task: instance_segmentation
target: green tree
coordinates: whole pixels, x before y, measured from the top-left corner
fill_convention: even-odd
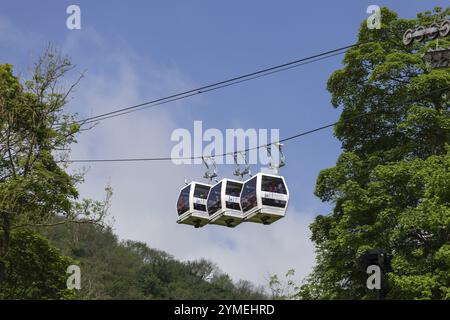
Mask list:
[[[25,229],[14,230],[11,234],[11,242],[7,257],[5,259],[5,267],[6,271],[2,289],[0,292],[0,299],[67,299],[74,298],[77,294],[72,290],[67,289],[66,282],[67,278],[66,271],[68,266],[74,263],[72,259],[60,255],[57,249],[51,246],[46,238],[32,231]]]
[[[82,270],[81,289],[76,298],[85,299],[262,299],[266,297],[262,288],[256,288],[246,281],[233,282],[228,275],[221,272],[215,264],[203,259],[195,261],[181,262],[165,252],[148,247],[145,243],[132,241],[119,241],[110,228],[100,228],[94,225],[69,224],[41,230],[54,246],[60,249],[63,254],[77,260]]]
[[[272,299],[283,300],[293,300],[298,298],[298,294],[299,288],[294,279],[293,278],[295,275],[295,269],[289,269],[285,276],[285,280],[281,279],[275,274],[270,277],[269,285],[272,295]]]
[[[369,249],[382,248],[393,256],[393,272],[389,274],[390,291],[387,298],[404,299],[449,299],[450,277],[450,207],[450,186],[449,163],[450,124],[449,101],[450,73],[448,69],[432,69],[420,56],[429,49],[437,46],[437,40],[403,46],[402,33],[416,25],[428,25],[449,15],[450,9],[421,13],[413,20],[400,19],[395,13],[383,7],[381,29],[368,30],[364,22],[359,30],[358,45],[345,54],[343,68],[334,72],[329,79],[327,86],[332,95],[332,106],[342,108],[340,119],[334,130],[336,136],[342,143],[343,152],[340,156],[335,167],[323,170],[318,176],[315,193],[322,201],[331,203],[335,206],[331,214],[318,216],[310,226],[317,253],[317,261],[314,270],[300,290],[300,297],[307,299],[370,299],[376,296],[366,288],[367,275],[359,263],[362,254]],[[439,46],[449,47],[449,38],[439,40]]]
[[[0,229],[2,233],[0,240],[0,291],[2,290],[6,271],[6,261],[11,244],[11,234],[14,230],[36,226],[51,226],[58,224],[71,222],[82,223],[101,223],[106,213],[111,193],[108,188],[106,201],[102,202],[87,199],[79,200],[76,184],[81,182],[83,177],[80,173],[70,174],[66,172],[67,166],[64,162],[68,154],[69,146],[76,141],[76,135],[80,130],[80,124],[75,122],[75,116],[66,114],[64,108],[73,89],[81,78],[81,76],[71,85],[64,89],[63,80],[66,74],[74,68],[69,59],[60,55],[58,51],[49,46],[34,66],[30,80],[24,81],[14,76],[12,66],[7,64],[0,65]],[[65,217],[55,223],[54,217]]]

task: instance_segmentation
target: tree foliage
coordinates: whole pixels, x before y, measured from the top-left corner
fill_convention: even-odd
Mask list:
[[[66,256],[61,256],[58,250],[49,244],[47,239],[37,233],[27,229],[14,230],[11,234],[11,242],[8,254],[5,258],[5,276],[3,285],[0,291],[0,299],[70,299],[75,297],[75,292],[71,290],[67,289],[66,282],[67,277],[66,272],[68,266],[75,262]]]
[[[422,13],[412,20],[400,19],[395,12],[382,8],[382,29],[369,30],[363,23],[359,31],[358,46],[351,49],[345,55],[343,68],[334,72],[329,79],[327,86],[332,95],[332,105],[343,108],[339,122],[335,127],[335,135],[342,143],[343,152],[334,167],[323,170],[318,176],[315,193],[322,201],[332,203],[335,209],[328,215],[319,215],[311,226],[312,236],[317,252],[317,263],[313,272],[300,290],[300,297],[307,299],[368,299],[375,296],[365,287],[367,275],[359,263],[360,256],[368,249],[381,248],[393,255],[393,272],[389,274],[390,291],[387,298],[400,299],[450,299],[450,257],[449,253],[450,233],[450,148],[450,120],[449,103],[450,69],[432,69],[420,56],[438,44],[436,40],[412,45],[407,47],[402,44],[403,31],[416,25],[429,25],[450,13],[450,9]],[[450,46],[450,39],[439,39],[439,46]]]
[[[269,286],[273,299],[284,300],[293,300],[298,299],[298,295],[299,287],[296,283],[294,278],[295,274],[295,269],[289,269],[285,275],[284,279],[280,279],[278,275],[275,274],[270,277]]]
[[[128,241],[119,241],[110,228],[102,228],[92,225],[65,225],[40,231],[50,239],[52,244],[60,249],[62,253],[78,261],[81,269],[81,290],[76,297],[83,299],[262,299],[267,297],[262,288],[256,287],[249,282],[241,280],[235,283],[213,263],[203,259],[194,261],[180,262],[166,252],[150,248],[142,242]]]
[[[0,241],[0,291],[5,277],[7,258],[11,243],[11,235],[15,230],[37,226],[52,226],[55,217],[64,217],[59,223],[102,223],[108,207],[112,190],[108,189],[105,201],[93,201],[89,199],[78,200],[77,184],[82,182],[83,175],[79,173],[69,174],[63,161],[68,155],[70,145],[76,141],[76,135],[80,130],[80,126],[75,120],[75,116],[67,114],[64,109],[70,95],[81,76],[71,85],[65,88],[63,80],[67,73],[72,70],[73,66],[68,58],[64,57],[50,45],[34,66],[30,80],[24,81],[15,76],[11,65],[6,64],[0,65],[0,230],[2,234]]]

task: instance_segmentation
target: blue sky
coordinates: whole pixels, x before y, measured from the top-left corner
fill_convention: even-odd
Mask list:
[[[196,1],[23,1],[18,0],[0,2],[0,62],[14,63],[17,73],[26,78],[28,68],[49,41],[71,57],[79,72],[86,69],[86,75],[68,106],[69,112],[78,112],[82,118],[177,92],[354,43],[360,23],[367,17],[366,8],[371,4],[388,7],[406,18],[413,18],[417,12],[448,5],[448,1],[364,1],[360,0],[342,1]],[[268,228],[252,225],[229,231],[215,226],[193,231],[174,224],[176,195],[185,178],[196,179],[202,174],[202,167],[177,167],[170,163],[110,164],[90,165],[82,191],[85,196],[102,197],[102,186],[109,182],[115,190],[111,211],[118,236],[147,242],[151,246],[164,249],[183,259],[192,259],[204,256],[215,261],[236,279],[241,277],[264,284],[269,273],[282,272],[292,267],[296,268],[300,277],[308,273],[314,258],[307,226],[316,214],[329,212],[329,206],[320,202],[313,194],[316,177],[321,169],[333,166],[340,151],[340,144],[329,129],[286,144],[287,165],[283,170],[291,191],[290,219]],[[81,158],[168,156],[174,143],[170,141],[170,133],[177,128],[192,129],[194,120],[202,120],[205,128],[279,128],[281,138],[335,121],[341,111],[332,108],[326,82],[331,73],[340,67],[342,56],[333,58],[175,103],[109,120],[81,136],[71,156]],[[66,7],[75,3],[81,7],[82,30],[66,29]],[[220,171],[227,172],[232,168],[224,167]]]

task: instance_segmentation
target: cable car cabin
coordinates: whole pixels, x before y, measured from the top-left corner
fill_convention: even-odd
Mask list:
[[[207,198],[209,192],[211,187],[210,185],[200,183],[196,182],[192,182],[187,185],[181,190],[180,195],[177,202],[177,207],[178,219],[176,223],[193,225],[197,228],[203,226],[209,222],[209,217],[206,206]]]
[[[240,194],[243,186],[243,182],[227,179],[222,179],[222,180],[213,186],[212,186],[207,199],[207,209],[210,219],[210,223],[230,227],[234,227],[242,222],[243,216],[240,205]]]
[[[244,215],[244,221],[248,221],[252,222],[261,223],[268,225],[279,219],[284,217],[286,212],[289,198],[289,193],[284,178],[281,176],[270,174],[260,172],[256,175],[245,182],[241,193],[240,200],[241,207]]]

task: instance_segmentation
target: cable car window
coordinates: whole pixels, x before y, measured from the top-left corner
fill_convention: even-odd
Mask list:
[[[243,184],[230,181],[228,181],[227,184],[226,191],[226,195],[237,197],[239,197],[242,189],[242,185]]]
[[[190,185],[182,189],[182,190],[178,199],[177,206],[178,215],[180,215],[188,211],[189,209],[189,198],[190,190],[191,186]]]
[[[194,203],[194,209],[199,211],[203,211],[206,212],[206,205],[197,203]]]
[[[208,193],[210,189],[210,187],[205,185],[197,184],[196,184],[194,192],[194,197],[203,199],[207,199]]]
[[[240,205],[239,203],[234,202],[226,201],[226,208],[240,211],[241,210]]]
[[[244,184],[241,197],[242,210],[245,212],[257,206],[257,202],[256,183],[256,178],[258,177],[254,177],[246,183]]]
[[[221,195],[222,183],[219,183],[211,189],[210,194],[209,194],[207,203],[208,209],[208,213],[211,215],[218,211],[221,207]]]
[[[262,204],[264,205],[281,208],[285,208],[286,206],[286,201],[282,200],[271,199],[267,198],[262,198]]]
[[[227,183],[226,191],[226,195],[236,197],[240,197],[240,195],[242,188],[243,184],[235,182],[229,181]],[[226,208],[241,211],[240,204],[236,202],[226,201],[225,204],[226,204]]]
[[[263,191],[277,193],[283,194],[287,194],[287,191],[282,179],[277,177],[272,177],[263,175],[262,178],[261,190]]]

